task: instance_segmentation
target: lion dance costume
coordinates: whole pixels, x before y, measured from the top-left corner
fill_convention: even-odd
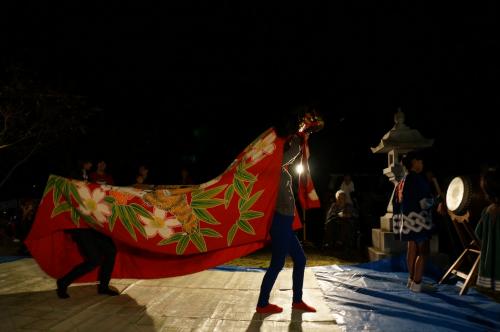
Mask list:
[[[277,195],[284,142],[271,127],[244,149],[224,172],[213,180],[195,186],[158,186],[151,190],[143,190],[131,187],[110,186],[84,182],[53,175],[49,177],[34,223],[26,242],[28,249],[41,268],[51,277],[60,278],[83,259],[70,235],[65,230],[90,227],[112,238],[117,250],[116,262],[112,274],[112,278],[157,278],[184,275],[214,267],[262,248],[267,244]],[[310,178],[306,176],[299,196],[304,208],[319,207],[319,202]],[[303,130],[310,130],[324,125],[317,116],[310,116]],[[84,282],[97,280],[97,269],[76,281]],[[294,230],[302,227],[297,216],[294,221]]]

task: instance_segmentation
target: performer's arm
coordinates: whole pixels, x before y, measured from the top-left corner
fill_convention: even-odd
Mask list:
[[[301,151],[301,144],[302,140],[299,136],[295,134],[284,144],[288,144],[288,149],[285,149],[283,157],[283,164],[286,164],[292,161],[293,161],[293,159],[297,157]]]

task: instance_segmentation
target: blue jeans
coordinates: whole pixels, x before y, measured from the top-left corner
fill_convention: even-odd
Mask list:
[[[266,306],[269,302],[270,293],[279,273],[284,266],[287,254],[290,254],[293,261],[293,303],[302,302],[302,293],[305,265],[306,267],[306,257],[298,239],[292,229],[293,216],[287,216],[275,213],[272,223],[270,233],[272,241],[272,255],[270,265],[265,274],[262,282],[257,306],[262,307]]]

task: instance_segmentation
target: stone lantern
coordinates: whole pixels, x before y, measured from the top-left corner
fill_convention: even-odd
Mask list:
[[[375,147],[371,149],[373,153],[387,153],[388,157],[388,166],[383,170],[383,174],[387,176],[394,186],[390,200],[388,204],[386,214],[380,218],[380,228],[376,228],[372,229],[372,240],[373,246],[369,248],[369,256],[372,261],[400,252],[405,249],[401,241],[395,239],[392,229],[392,222],[393,210],[392,201],[396,185],[402,178],[405,174],[405,170],[400,161],[400,158],[410,151],[426,148],[432,146],[434,140],[424,138],[419,131],[409,128],[405,123],[405,117],[403,112],[399,109],[394,116],[394,120],[395,124],[392,129],[383,136],[379,144]]]

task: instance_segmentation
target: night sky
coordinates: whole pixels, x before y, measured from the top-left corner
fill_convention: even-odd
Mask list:
[[[267,1],[260,5],[253,2],[195,5],[188,0],[160,6],[151,1],[100,1],[93,5],[69,1],[48,5],[42,1],[2,3],[0,13],[1,65],[21,64],[39,79],[62,91],[87,97],[89,105],[102,110],[90,118],[88,134],[61,141],[31,158],[12,178],[11,186],[20,182],[45,181],[48,173],[66,173],[81,155],[107,158],[110,170],[124,186],[134,177],[136,165],[142,160],[150,161],[157,183],[175,183],[180,166],[188,164],[197,182],[206,181],[220,174],[243,148],[296,105],[314,104],[326,119],[325,129],[311,137],[311,168],[314,178],[324,186],[330,173],[379,174],[386,165],[386,156],[372,154],[370,150],[393,125],[393,116],[399,107],[406,115],[406,123],[436,142],[428,152],[428,165],[443,177],[479,171],[482,164],[499,162],[500,142],[498,122],[491,119],[498,114],[499,50],[497,4],[491,0],[437,8],[435,1],[331,1],[328,6],[315,6],[309,2],[277,4]]]

